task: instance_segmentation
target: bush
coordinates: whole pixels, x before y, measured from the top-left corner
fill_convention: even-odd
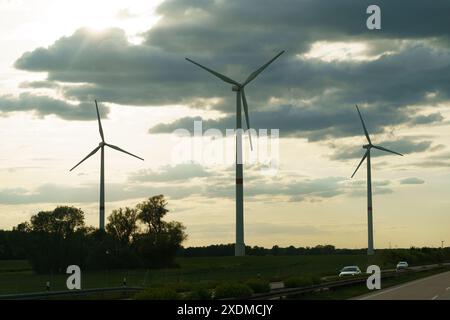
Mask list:
[[[212,298],[212,293],[210,290],[203,288],[199,288],[201,289],[198,289],[188,293],[185,298],[188,300],[211,300]]]
[[[313,285],[317,285],[322,283],[322,281],[321,277],[317,276],[311,276],[311,278]]]
[[[238,283],[225,283],[216,287],[214,297],[215,299],[234,298],[246,298],[250,297],[253,293],[251,288],[247,285]]]
[[[270,291],[270,286],[269,282],[264,280],[258,279],[250,279],[245,282],[245,284],[251,288],[254,293],[265,293]]]
[[[163,287],[161,288],[150,288],[143,291],[134,295],[134,299],[139,300],[180,300],[181,296],[174,290],[169,288],[165,288]]]
[[[300,276],[302,277],[291,277],[287,279],[284,281],[285,287],[289,288],[293,288],[311,286],[317,283],[317,279],[315,279],[312,277],[304,276]]]
[[[168,289],[172,289],[174,291],[178,293],[188,292],[194,290],[198,288],[196,283],[189,282],[183,281],[179,281],[181,282],[175,282],[171,283],[161,284],[161,286],[163,286]]]

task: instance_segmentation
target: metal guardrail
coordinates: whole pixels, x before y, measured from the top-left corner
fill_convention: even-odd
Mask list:
[[[144,289],[140,287],[117,287],[115,288],[103,288],[80,290],[52,291],[41,292],[33,293],[15,294],[5,295],[0,296],[0,300],[35,300],[58,299],[62,299],[67,298],[88,296],[94,294],[119,293],[127,294],[139,292]]]
[[[317,285],[307,286],[306,287],[290,288],[277,289],[273,290],[268,293],[255,294],[248,300],[265,300],[290,296],[294,295],[307,293],[324,290],[332,288],[348,286],[364,283],[367,281],[367,277],[359,277],[355,279],[349,279],[325,282]],[[398,275],[397,272],[382,273],[382,278],[389,278]]]

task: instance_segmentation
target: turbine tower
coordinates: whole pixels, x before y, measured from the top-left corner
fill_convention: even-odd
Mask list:
[[[129,155],[144,161],[145,160],[120,148],[116,146],[106,143],[105,140],[102,126],[100,116],[97,100],[95,100],[99,129],[101,140],[98,147],[97,147],[89,154],[75,166],[69,171],[72,171],[89,158],[95,154],[101,149],[100,176],[100,189],[99,212],[100,214],[99,227],[101,230],[105,230],[105,196],[104,161],[104,150],[106,145],[111,148]]]
[[[190,59],[186,58],[186,60],[207,71],[223,81],[232,85],[232,91],[236,93],[236,112],[237,116],[236,127],[236,205],[236,233],[235,256],[245,256],[244,227],[243,183],[243,172],[242,149],[242,103],[243,105],[247,128],[250,129],[250,121],[248,109],[248,105],[245,93],[245,87],[251,82],[273,62],[286,51],[282,51],[268,62],[252,73],[248,77],[242,84],[226,76],[208,68]],[[250,144],[252,149],[253,149],[250,131],[249,132]]]
[[[402,154],[390,150],[383,147],[372,144],[370,137],[358,106],[356,106],[362,125],[368,144],[363,146],[366,151],[361,161],[352,176],[353,178],[361,166],[363,162],[367,159],[367,191],[368,213],[368,255],[374,255],[373,234],[373,223],[372,190],[371,167],[371,149],[374,148],[383,151],[398,155],[403,156]]]

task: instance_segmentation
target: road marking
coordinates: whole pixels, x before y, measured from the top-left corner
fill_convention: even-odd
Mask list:
[[[445,289],[448,290],[446,291],[450,290],[450,287],[449,287]]]
[[[425,281],[426,281],[443,275],[447,273],[440,273],[440,274],[417,280],[389,289],[383,290],[377,293],[366,296],[358,299],[359,300],[366,300],[383,294],[387,293],[406,287]]]
[[[436,300],[439,296],[440,295],[437,295],[435,296],[430,300]]]

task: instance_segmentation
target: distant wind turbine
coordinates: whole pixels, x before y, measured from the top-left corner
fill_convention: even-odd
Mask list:
[[[380,146],[374,145],[372,143],[358,106],[356,106],[363,128],[368,144],[363,146],[363,149],[367,149],[361,161],[352,176],[353,178],[361,166],[363,162],[367,159],[367,190],[368,212],[368,252],[367,250],[368,255],[374,255],[373,234],[373,218],[372,195],[371,167],[371,149],[373,148],[401,156],[403,155]]]
[[[145,160],[124,150],[116,146],[106,143],[105,140],[102,126],[100,116],[98,105],[96,100],[95,100],[99,129],[101,140],[98,147],[97,147],[89,154],[75,166],[69,171],[72,171],[89,158],[95,154],[101,149],[101,159],[100,182],[100,202],[99,207],[100,217],[99,228],[104,231],[105,225],[105,196],[104,161],[104,150],[105,146],[107,146],[118,151],[122,152],[139,159],[143,161]]]
[[[273,62],[286,51],[282,51],[268,62],[252,73],[248,77],[244,83],[240,83],[226,76],[208,68],[190,59],[186,58],[186,60],[207,71],[223,81],[232,85],[232,91],[236,92],[236,111],[237,115],[236,130],[237,131],[236,136],[236,233],[235,256],[245,256],[244,227],[244,216],[243,193],[243,172],[242,149],[242,111],[241,100],[243,104],[247,128],[250,129],[250,122],[248,109],[248,105],[244,88],[251,82]],[[253,149],[250,130],[249,132],[249,136],[251,148]]]

